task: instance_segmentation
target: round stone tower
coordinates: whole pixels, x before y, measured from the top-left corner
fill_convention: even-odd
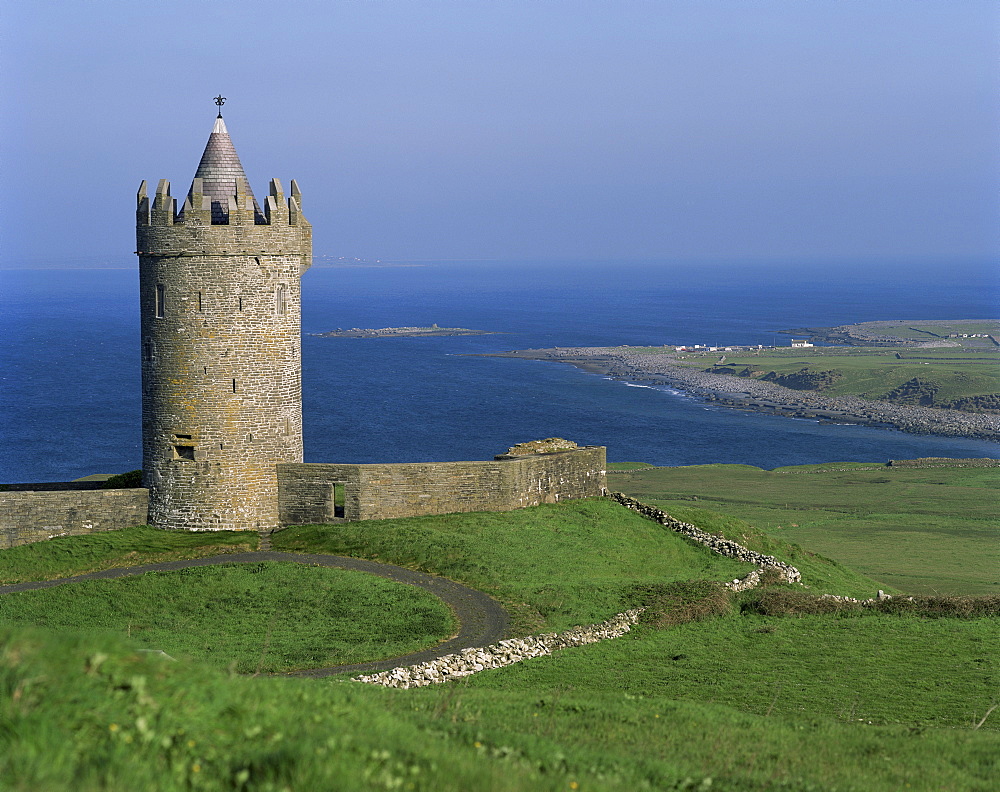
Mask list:
[[[301,213],[301,195],[294,179],[286,197],[278,180],[272,180],[263,211],[254,198],[220,112],[189,191],[179,212],[168,181],[161,179],[151,203],[144,180],[137,195],[137,243],[141,294],[143,481],[150,493],[149,522],[159,528],[197,530],[265,530],[279,526],[276,463],[302,462],[301,395],[300,275],[311,265],[311,227]]]

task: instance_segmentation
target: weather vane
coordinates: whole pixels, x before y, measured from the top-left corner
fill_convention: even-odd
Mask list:
[[[222,97],[221,94],[214,98],[215,104],[219,107],[218,116],[220,118],[222,117],[221,110],[222,105],[226,102],[226,97]]]

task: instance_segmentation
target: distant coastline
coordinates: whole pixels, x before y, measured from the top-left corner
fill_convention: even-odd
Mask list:
[[[392,327],[372,329],[352,328],[348,330],[339,329],[323,333],[316,333],[310,334],[318,337],[333,338],[384,338],[417,337],[461,336],[474,335],[484,335],[495,334],[489,331],[484,331],[465,328],[444,328],[435,324],[429,327]]]
[[[896,429],[910,433],[1000,441],[1000,416],[954,410],[904,405],[852,396],[824,396],[811,392],[787,388],[772,382],[707,372],[681,363],[668,353],[636,347],[581,347],[521,350],[483,355],[487,356],[567,363],[592,373],[617,380],[664,385],[724,406],[784,416],[811,419],[832,423],[855,424]]]
[[[985,319],[962,319],[958,320],[881,320],[829,327],[807,327],[778,331],[785,334],[807,338],[811,342],[823,344],[871,347],[970,347],[993,348],[1000,347],[1000,321]]]

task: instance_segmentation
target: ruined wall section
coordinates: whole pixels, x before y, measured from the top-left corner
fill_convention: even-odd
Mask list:
[[[493,461],[348,465],[324,464],[284,464],[278,466],[281,521],[284,525],[332,522],[338,515],[334,501],[336,484],[343,487],[343,520],[382,519],[472,511],[506,511],[569,499],[606,495],[606,448],[587,447],[557,453],[502,458]]]
[[[275,463],[302,461],[300,277],[311,263],[311,227],[300,212],[301,196],[294,180],[289,198],[274,179],[262,216],[256,217],[245,183],[238,183],[229,204],[228,222],[212,224],[211,201],[202,192],[201,180],[196,178],[179,214],[167,181],[161,181],[151,204],[144,181],[139,190],[137,212],[137,250],[140,268],[143,452],[143,485],[149,489],[149,523],[161,528],[196,530],[262,530],[279,525]]]

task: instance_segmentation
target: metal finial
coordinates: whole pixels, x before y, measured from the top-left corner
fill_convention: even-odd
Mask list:
[[[220,118],[222,117],[221,108],[226,101],[226,97],[221,96],[221,94],[214,98],[215,104],[219,107],[218,116]]]

